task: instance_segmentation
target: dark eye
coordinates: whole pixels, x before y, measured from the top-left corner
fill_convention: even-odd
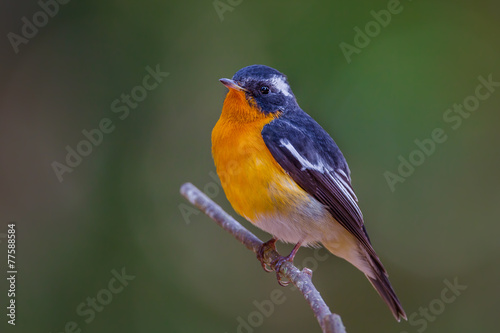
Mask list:
[[[260,92],[263,94],[268,94],[270,90],[269,87],[265,86],[263,86],[260,88]]]

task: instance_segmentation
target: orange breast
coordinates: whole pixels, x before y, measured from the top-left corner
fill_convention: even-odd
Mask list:
[[[230,90],[225,100],[221,116],[212,132],[212,152],[218,174],[227,198],[237,212],[252,222],[263,213],[273,212],[285,205],[286,200],[275,195],[278,193],[289,192],[298,192],[292,195],[304,196],[302,192],[274,159],[264,142],[261,133],[263,126],[275,119],[276,115],[271,114],[265,115],[256,108],[249,105],[243,92]],[[280,187],[287,187],[286,190]]]

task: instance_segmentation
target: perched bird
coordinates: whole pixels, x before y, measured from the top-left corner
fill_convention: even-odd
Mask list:
[[[299,107],[285,75],[274,69],[263,65],[253,65],[241,69],[230,79],[219,79],[229,90],[224,101],[221,115],[212,132],[212,153],[218,175],[227,198],[237,213],[274,237],[264,245],[274,247],[277,240],[297,244],[286,260],[292,260],[300,246],[316,245],[320,243],[335,255],[346,260],[362,271],[387,304],[397,320],[406,319],[406,315],[388,279],[388,275],[372,246],[363,223],[363,217],[357,203],[357,198],[351,185],[350,171],[343,155],[334,141],[321,126]]]

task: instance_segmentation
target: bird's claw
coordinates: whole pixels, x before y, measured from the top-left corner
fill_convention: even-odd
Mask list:
[[[293,263],[294,256],[300,247],[302,242],[297,243],[292,251],[289,255],[285,257],[281,256],[274,260],[269,264],[265,260],[265,254],[268,250],[272,250],[276,251],[275,242],[276,244],[277,239],[273,237],[273,238],[266,242],[262,244],[257,253],[257,257],[261,263],[263,269],[267,272],[275,271],[276,273],[278,283],[282,286],[285,287],[289,285],[291,281],[283,281],[280,273],[281,267],[286,261]]]
[[[275,250],[276,252],[276,248],[275,244],[277,240],[276,238],[273,238],[268,241],[262,244],[257,253],[257,258],[260,262],[263,269],[267,272],[272,272],[273,270],[270,265],[266,262],[265,257],[265,253],[269,250]]]
[[[276,267],[275,268],[277,280],[278,284],[284,287],[288,286],[290,283],[290,281],[283,281],[282,278],[280,271],[283,264],[288,261],[289,262],[293,262],[293,258],[290,258],[290,256],[285,256],[287,257],[280,257],[272,262],[272,266]]]

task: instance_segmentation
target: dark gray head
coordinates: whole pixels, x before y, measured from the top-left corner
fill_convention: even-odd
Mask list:
[[[278,71],[270,67],[262,65],[252,65],[241,69],[233,76],[232,80],[226,79],[220,79],[221,82],[229,88],[232,89],[244,91],[249,103],[254,102],[260,109],[263,113],[273,113],[279,111],[283,111],[297,106],[297,102],[289,85],[286,76]]]

